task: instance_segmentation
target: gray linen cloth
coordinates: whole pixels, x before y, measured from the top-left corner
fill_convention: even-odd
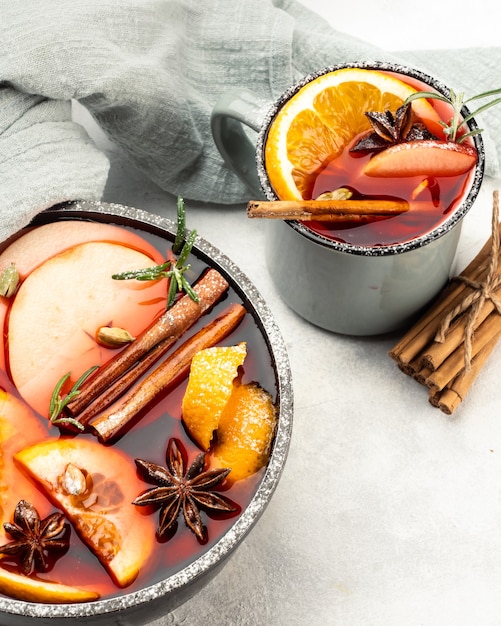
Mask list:
[[[24,226],[37,212],[67,199],[100,199],[107,179],[109,164],[107,156],[97,149],[82,127],[71,120],[71,100],[80,101],[112,141],[125,152],[132,163],[166,191],[195,200],[229,204],[248,201],[248,193],[236,177],[225,167],[212,141],[209,122],[211,108],[223,90],[242,85],[272,100],[303,74],[340,62],[363,60],[395,60],[392,55],[333,29],[322,19],[294,0],[27,0],[12,2],[0,1],[0,241]],[[496,87],[501,63],[501,48],[398,53],[398,59],[426,71],[468,95]],[[501,111],[494,110],[481,120],[487,131],[489,173],[497,175]]]

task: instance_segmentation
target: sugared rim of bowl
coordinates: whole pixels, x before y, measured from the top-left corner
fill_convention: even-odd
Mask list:
[[[268,503],[280,479],[287,455],[291,436],[293,413],[293,394],[291,372],[284,340],[268,306],[254,285],[227,256],[201,237],[197,237],[194,248],[197,252],[211,260],[211,264],[222,271],[252,309],[266,339],[275,367],[279,408],[279,418],[272,451],[265,473],[252,500],[236,521],[214,546],[186,567],[165,579],[148,587],[116,597],[87,603],[63,604],[49,604],[29,602],[0,597],[0,613],[36,618],[73,618],[101,616],[133,608],[161,598],[178,589],[193,582],[217,566],[237,547],[257,521]],[[71,202],[43,213],[50,220],[52,215],[68,218],[73,216],[104,221],[108,217],[124,225],[150,226],[172,235],[176,228],[173,222],[165,218],[137,209],[116,204],[96,202]]]
[[[472,139],[478,154],[478,159],[472,177],[470,189],[459,207],[442,223],[430,232],[406,242],[382,246],[358,246],[335,241],[314,232],[298,221],[287,221],[287,225],[300,234],[313,242],[328,248],[351,254],[365,256],[388,256],[401,253],[422,247],[443,236],[459,223],[470,209],[479,193],[485,169],[485,150],[481,135],[477,134]],[[308,74],[283,93],[267,112],[257,139],[256,154],[256,163],[259,180],[266,197],[269,201],[278,199],[267,177],[264,161],[264,147],[267,135],[267,129],[283,105],[306,84],[327,73],[346,68],[354,68],[389,71],[407,75],[423,82],[448,97],[451,91],[444,83],[415,68],[392,62],[368,61],[338,64],[326,67],[316,72]],[[466,123],[471,131],[479,129],[476,122],[473,118]],[[470,113],[465,105],[462,109],[462,116],[466,118]]]

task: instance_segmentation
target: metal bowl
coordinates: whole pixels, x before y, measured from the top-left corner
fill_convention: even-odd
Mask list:
[[[145,624],[166,614],[193,596],[214,577],[257,522],[270,501],[280,478],[287,456],[291,435],[293,408],[293,397],[290,367],[283,339],[268,307],[254,285],[224,254],[199,236],[196,241],[193,253],[225,276],[252,316],[267,345],[275,377],[279,415],[277,429],[269,462],[255,493],[249,504],[219,540],[203,554],[172,575],[148,587],[112,598],[78,604],[46,604],[21,601],[0,597],[0,623],[4,626],[55,625],[70,622],[77,624],[136,625]],[[114,204],[77,202],[65,204],[40,214],[33,224],[40,224],[61,219],[84,219],[127,226],[173,241],[176,226],[169,220],[143,211]]]

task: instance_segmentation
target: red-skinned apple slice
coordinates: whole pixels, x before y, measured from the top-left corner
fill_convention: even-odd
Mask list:
[[[21,285],[13,301],[8,318],[8,362],[11,376],[20,394],[28,404],[42,415],[47,416],[51,395],[58,381],[67,373],[71,372],[71,382],[75,382],[88,368],[108,361],[114,353],[96,342],[96,333],[100,327],[110,325],[128,330],[132,336],[137,336],[159,314],[165,309],[167,281],[118,281],[112,279],[112,274],[151,266],[151,258],[133,249],[119,244],[106,242],[90,242],[79,245],[51,258],[31,272]]]
[[[134,464],[119,450],[106,447],[99,443],[79,437],[75,439],[62,439],[46,441],[22,450],[15,455],[15,460],[41,488],[47,497],[62,510],[83,541],[95,554],[118,586],[125,587],[136,578],[142,566],[147,562],[155,543],[155,521],[152,515],[142,515],[132,503],[139,493],[144,490],[144,484],[137,476]]]
[[[136,233],[115,225],[86,221],[65,220],[46,224],[29,230],[13,241],[0,255],[0,271],[14,263],[22,280],[37,267],[48,259],[77,245],[94,241],[115,242],[141,252],[150,258],[149,265],[161,264],[164,260],[156,248]],[[9,299],[0,297],[0,330],[4,329],[6,316],[9,304]],[[0,346],[0,368],[4,368],[5,362],[3,342]]]
[[[163,262],[160,253],[147,241],[133,232],[116,225],[85,221],[68,220],[55,222],[39,226],[26,231],[23,235],[13,241],[0,255],[0,271],[14,262],[20,274],[23,279],[39,265],[54,256],[79,244],[98,241],[119,243],[123,245],[142,252],[147,255],[158,264]]]
[[[453,176],[465,173],[475,165],[477,158],[477,152],[472,146],[452,142],[432,140],[423,140],[400,143],[385,149],[372,157],[364,167],[364,174],[373,177],[407,177],[419,175],[428,176]]]

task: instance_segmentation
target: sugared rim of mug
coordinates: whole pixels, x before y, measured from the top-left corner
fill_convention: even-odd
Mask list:
[[[336,241],[316,233],[298,221],[288,221],[287,224],[301,235],[320,245],[347,253],[366,256],[389,256],[422,247],[443,236],[462,220],[473,204],[478,195],[483,178],[485,165],[485,151],[481,134],[472,137],[478,156],[469,191],[459,207],[443,222],[430,232],[405,242],[395,244],[375,246],[358,246]],[[407,75],[423,82],[448,97],[450,93],[449,88],[439,80],[417,69],[399,63],[376,61],[345,63],[329,66],[307,75],[284,92],[266,113],[262,127],[257,139],[256,159],[258,176],[265,195],[268,200],[278,199],[268,180],[264,163],[264,148],[268,127],[283,105],[305,85],[315,79],[327,73],[346,68],[356,68],[376,70],[384,70]],[[472,118],[467,123],[470,130],[478,130],[477,122]],[[470,112],[465,105],[462,109],[462,117],[467,117]]]

